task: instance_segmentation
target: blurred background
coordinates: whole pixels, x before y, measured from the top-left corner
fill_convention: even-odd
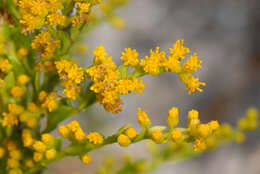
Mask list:
[[[114,133],[118,128],[127,123],[131,123],[134,128],[141,129],[137,124],[136,115],[138,106],[145,109],[152,121],[152,125],[165,124],[168,110],[173,106],[180,107],[181,125],[185,126],[188,111],[192,109],[199,109],[201,121],[218,120],[222,123],[227,122],[235,125],[237,119],[243,115],[248,107],[253,106],[260,108],[260,39],[259,35],[260,27],[260,0],[196,0],[185,0],[181,1],[175,0],[135,0],[116,12],[125,20],[126,26],[124,30],[117,30],[107,23],[102,24],[84,40],[90,51],[101,44],[104,44],[107,51],[118,63],[122,51],[128,47],[136,49],[141,57],[149,53],[150,49],[158,45],[166,51],[177,39],[184,39],[184,44],[194,52],[197,52],[203,63],[203,67],[199,72],[200,79],[207,83],[203,93],[197,93],[189,95],[175,74],[167,73],[154,77],[148,76],[143,79],[147,86],[142,95],[129,95],[123,98],[124,108],[121,114],[115,115],[106,113],[101,105],[95,105],[80,115],[72,118],[80,121],[86,131],[97,131],[107,135]],[[175,163],[167,163],[151,173],[157,174],[161,173],[204,174],[234,174],[260,174],[260,168],[259,164],[260,154],[259,131],[248,134],[246,142],[241,145],[230,144],[211,153],[206,153],[199,157],[186,161]],[[105,156],[113,156],[119,165],[122,160],[122,154],[127,153],[131,154],[135,160],[147,156],[147,151],[144,143],[138,143],[122,149],[117,143],[90,153],[94,161],[88,166],[83,165],[78,158],[69,158],[51,166],[48,173],[76,174],[95,173],[97,167],[101,165]],[[82,56],[80,61],[85,67],[91,64],[91,56]]]

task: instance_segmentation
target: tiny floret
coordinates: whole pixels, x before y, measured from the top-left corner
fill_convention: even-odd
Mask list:
[[[146,111],[142,111],[141,108],[138,108],[138,112],[137,115],[139,124],[144,127],[149,127],[151,123],[149,118],[145,112]]]
[[[117,141],[120,146],[127,147],[131,142],[131,141],[128,136],[124,135],[125,134],[120,134],[117,139]]]

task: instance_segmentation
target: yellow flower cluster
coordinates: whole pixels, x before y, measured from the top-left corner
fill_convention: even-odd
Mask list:
[[[88,75],[91,79],[93,83],[90,89],[98,94],[97,99],[98,102],[104,105],[104,108],[108,111],[112,111],[113,113],[117,113],[121,112],[121,106],[122,102],[120,98],[121,94],[125,95],[131,92],[137,93],[135,92],[141,93],[145,86],[142,82],[142,79],[137,79],[136,77],[128,78],[125,76],[120,80],[120,73],[116,65],[112,60],[112,57],[109,57],[105,50],[103,45],[100,46],[93,51],[94,56],[94,65],[87,69],[86,71]]]
[[[219,128],[219,123],[216,121],[212,121],[206,124],[201,124],[199,119],[199,115],[198,111],[194,110],[190,110],[188,114],[188,125],[189,133],[195,140],[194,147],[194,151],[200,151],[206,149],[206,144],[207,138]]]
[[[50,134],[46,133],[41,135],[41,140],[37,140],[33,138],[32,131],[29,129],[23,129],[22,135],[22,139],[24,146],[33,150],[34,150],[33,157],[34,162],[32,160],[27,160],[25,161],[27,166],[29,168],[33,166],[33,163],[36,162],[36,163],[41,161],[42,160],[46,159],[49,160],[53,160],[56,156],[57,152],[55,148],[54,138]]]
[[[10,127],[17,125],[18,125],[19,120],[21,123],[25,123],[28,127],[34,127],[38,124],[39,114],[37,111],[38,109],[35,103],[29,103],[28,106],[28,110],[25,110],[23,106],[13,103],[12,103],[8,105],[8,111],[10,112],[3,112],[3,119],[2,126],[5,127],[7,126]]]
[[[41,141],[34,141],[34,144],[33,142],[32,147],[35,151],[33,155],[33,158],[35,162],[39,162],[45,158],[48,160],[53,160],[56,156],[57,151],[56,150],[54,146],[54,141],[53,137],[49,134],[42,134],[41,137]]]
[[[157,75],[161,72],[163,71],[163,67],[165,62],[166,62],[166,53],[163,51],[160,52],[159,49],[161,48],[157,47],[156,47],[155,51],[151,50],[150,51],[150,56],[145,56],[145,59],[141,59],[140,65],[141,65],[144,71],[145,72],[152,75]]]
[[[182,41],[178,40],[173,46],[173,48],[170,48],[170,54],[167,59],[166,57],[166,53],[163,51],[159,52],[159,47],[156,47],[155,51],[151,50],[150,53],[150,57],[146,56],[145,59],[142,59],[140,64],[143,68],[144,72],[145,72],[152,75],[157,75],[165,71],[169,71],[171,72],[178,73],[181,80],[187,87],[187,89],[189,93],[190,94],[196,90],[200,92],[203,90],[199,87],[207,85],[203,82],[199,82],[199,78],[195,78],[192,74],[192,73],[196,72],[198,68],[201,68],[201,65],[202,61],[198,60],[198,57],[196,53],[195,53],[188,58],[186,62],[184,62],[182,66],[181,64],[181,60],[184,59],[185,55],[191,51],[187,48],[183,46],[183,39]]]
[[[58,129],[59,133],[65,138],[67,138],[71,140],[72,141],[76,140],[78,142],[83,143],[87,143],[89,142],[95,145],[99,145],[103,143],[103,136],[100,134],[96,132],[93,132],[87,135],[81,128],[78,122],[74,120],[66,126],[65,125],[61,125]]]
[[[17,82],[17,86],[14,86],[12,87],[10,92],[11,92],[12,97],[16,98],[16,99],[21,97],[24,93],[25,89],[24,86],[28,83],[30,79],[29,78],[26,74],[22,74],[18,76]]]
[[[135,139],[137,135],[137,131],[133,128],[128,128],[128,129],[124,131],[125,132],[121,134],[117,137],[117,141],[119,145],[123,147],[127,147],[132,141],[133,140]]]
[[[128,66],[129,65],[133,67],[135,67],[139,64],[138,53],[137,51],[130,48],[126,48],[125,50],[125,54],[123,51],[121,58],[120,59],[124,61],[124,65]]]
[[[41,57],[46,58],[44,59],[50,58],[52,57],[54,52],[56,49],[56,48],[60,46],[60,42],[59,40],[57,41],[52,40],[51,34],[49,32],[45,31],[42,30],[41,33],[36,36],[32,42],[31,47],[36,50],[41,52]]]
[[[65,23],[66,18],[61,13],[62,1],[56,0],[18,0],[17,3],[18,7],[19,7],[22,19],[21,18],[20,22],[24,28],[28,31],[32,31],[36,29],[40,29],[45,26],[49,25],[51,26],[55,26],[59,25],[63,26]]]
[[[78,65],[69,61],[65,60],[60,60],[62,61],[57,61],[55,62],[56,68],[63,85],[65,86],[65,88],[63,92],[66,96],[66,97],[70,99],[75,100],[80,91],[80,84],[84,79],[84,72],[83,68],[78,67]]]
[[[0,72],[6,73],[10,71],[12,67],[12,66],[8,60],[9,59],[0,58]]]
[[[11,140],[6,138],[3,142],[3,147],[0,147],[0,159],[3,158],[7,158],[6,163],[7,161],[7,170],[8,174],[22,174],[23,172],[22,167],[23,169],[23,164],[22,162],[23,158],[23,154],[17,143]]]
[[[258,127],[258,110],[255,108],[249,108],[245,116],[246,117],[241,118],[238,122],[238,126],[241,131],[249,131],[247,130],[253,131],[257,129]]]
[[[49,94],[46,92],[45,91],[41,91],[39,94],[38,99],[40,103],[42,108],[47,108],[49,112],[51,112],[57,108],[58,106],[59,97],[55,91],[49,93]]]
[[[15,125],[18,125],[18,115],[22,114],[24,110],[25,109],[21,106],[14,104],[9,104],[8,107],[8,111],[10,112],[6,113],[8,112],[3,112],[2,116],[3,116],[2,126],[4,127],[9,126],[7,127],[11,127]]]
[[[163,143],[167,142],[171,140],[175,143],[183,143],[186,141],[185,139],[189,139],[193,140],[194,145],[194,151],[198,151],[205,150],[207,147],[207,141],[215,135],[219,128],[220,127],[218,122],[216,121],[210,121],[209,123],[205,124],[201,124],[199,119],[199,115],[198,111],[194,110],[189,111],[188,116],[188,128],[186,129],[180,128],[182,129],[175,127],[178,125],[179,119],[179,113],[178,108],[174,107],[172,107],[169,111],[168,113],[167,122],[169,126],[169,130],[167,132],[163,133],[165,129],[161,127],[156,128],[156,127],[149,128],[149,127],[151,123],[149,118],[146,113],[139,108],[138,111],[137,115],[139,124],[149,130],[149,132],[148,137],[154,141],[156,143]]]
[[[79,25],[84,24],[82,23],[87,23],[89,21],[89,17],[91,13],[90,8],[91,10],[91,7],[96,5],[99,4],[100,4],[100,0],[90,0],[86,2],[79,0],[75,0],[76,4],[75,6],[76,6],[75,14],[72,17],[72,26],[77,27]]]

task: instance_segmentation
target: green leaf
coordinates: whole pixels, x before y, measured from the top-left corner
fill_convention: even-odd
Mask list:
[[[47,122],[47,126],[45,130],[44,129],[44,133],[49,132],[50,132],[55,129],[60,122],[73,115],[77,114],[77,111],[73,108],[70,106],[64,105],[66,106],[62,105],[59,108],[49,114],[47,120],[48,118]]]
[[[62,145],[62,141],[60,137],[56,137],[58,138],[55,138],[54,143],[55,149],[59,151],[61,150]]]
[[[8,73],[5,78],[5,88],[8,89],[12,88],[15,84],[15,79],[14,74],[12,71]]]

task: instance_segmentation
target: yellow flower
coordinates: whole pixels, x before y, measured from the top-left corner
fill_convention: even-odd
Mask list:
[[[194,55],[191,55],[183,65],[183,69],[185,72],[189,72],[192,73],[197,71],[197,68],[201,68],[201,65],[202,61],[197,59],[199,58],[198,57],[196,53],[192,54]]]
[[[246,117],[243,117],[239,120],[237,124],[239,129],[242,131],[253,131],[257,129],[258,127],[258,110],[255,108],[249,108],[245,116]]]
[[[25,147],[27,147],[31,146],[34,142],[33,138],[32,137],[31,131],[28,129],[23,129],[22,134],[22,140]]]
[[[217,130],[219,128],[219,124],[218,121],[211,121],[210,120],[209,125],[212,130]]]
[[[193,109],[189,111],[188,114],[188,125],[190,128],[190,125],[193,119],[194,120],[198,120],[199,118],[199,112],[196,110]]]
[[[5,149],[2,147],[0,147],[0,159],[4,157],[5,153]]]
[[[68,129],[72,132],[76,132],[79,128],[80,130],[80,126],[79,123],[75,120],[71,122],[67,125]],[[63,127],[63,129],[64,129],[64,128]]]
[[[119,58],[124,61],[124,65],[128,66],[129,65],[133,67],[137,66],[139,64],[138,53],[135,49],[127,48],[126,47],[125,52],[126,53],[122,52],[122,56]]]
[[[88,140],[92,143],[96,145],[98,144],[102,144],[103,142],[103,136],[100,134],[96,132],[93,132],[88,135],[87,136]]]
[[[18,168],[20,164],[18,160],[17,159],[9,158],[8,158],[7,162],[7,166],[10,168]]]
[[[170,128],[177,126],[179,122],[179,112],[177,107],[172,107],[168,112],[167,122]]]
[[[45,152],[46,150],[46,146],[43,142],[39,141],[36,141],[33,145],[33,149],[38,152]]]
[[[60,46],[60,41],[53,41],[49,32],[45,31],[41,31],[41,33],[36,36],[35,37],[31,44],[32,48],[38,51],[41,51],[41,56],[44,58],[50,58],[56,49],[56,48]]]
[[[125,133],[130,139],[134,139],[136,137],[137,133],[137,131],[133,128],[128,128],[125,132]]]
[[[65,88],[63,92],[66,96],[68,98],[74,100],[76,99],[77,95],[80,91],[80,87],[79,85],[84,79],[84,74],[85,76],[83,69],[79,67],[75,64],[69,61],[65,60],[60,60],[62,61],[56,61],[55,64],[57,71],[59,74],[61,80],[63,80],[63,81],[62,85],[66,87]]]
[[[43,157],[42,153],[38,152],[34,152],[33,157],[34,161],[37,162],[41,161],[43,158]]]
[[[18,125],[18,119],[16,115],[12,113],[8,113],[4,112],[3,114],[4,120],[3,118],[2,125],[3,127],[7,126],[10,127],[16,125]]]
[[[32,168],[34,165],[34,163],[32,159],[29,158],[25,160],[25,166],[29,168]]]
[[[28,54],[28,50],[25,48],[21,48],[18,50],[18,54],[23,57],[27,56]]]
[[[160,130],[156,129],[152,132],[152,140],[157,143],[160,143],[162,141],[163,135],[163,134]]]
[[[20,168],[17,168],[9,170],[8,174],[23,174],[22,170]]]
[[[31,128],[33,128],[37,126],[38,122],[36,118],[32,118],[30,119],[26,122],[26,125]]]
[[[128,146],[131,142],[131,141],[128,136],[124,135],[125,134],[120,134],[117,139],[117,141],[119,145],[124,147]]]
[[[197,139],[196,141],[195,139],[194,148],[193,149],[195,152],[205,150],[206,149],[206,145],[205,141],[201,139]]]
[[[146,89],[146,85],[142,83],[142,78],[141,78],[138,80],[137,78],[133,78],[131,83],[133,84],[131,86],[133,87],[132,92],[133,90],[134,94],[137,92],[140,94],[142,94],[142,92],[144,89],[145,87]]]
[[[174,73],[179,73],[181,70],[181,66],[179,58],[171,55],[169,56],[168,57],[168,58],[165,63],[165,70],[167,71],[176,72]]]
[[[41,138],[42,142],[46,144],[47,145],[52,145],[54,141],[52,135],[47,133],[45,133],[41,135]]]
[[[44,108],[47,108],[49,112],[51,112],[57,108],[58,106],[58,102],[57,97],[55,92],[54,92],[50,94],[45,98],[45,99],[41,106]]]
[[[178,40],[178,42],[177,40],[173,46],[173,48],[170,48],[170,54],[178,59],[184,59],[184,56],[188,53],[190,52],[189,48],[184,47],[183,44],[184,41],[182,40]]]
[[[25,109],[21,106],[14,103],[10,103],[9,105],[8,103],[8,108],[9,112],[13,113],[13,114],[17,115],[21,114],[24,110]]]
[[[56,150],[54,149],[49,149],[51,150],[47,150],[45,153],[45,156],[47,160],[51,160],[55,158],[56,156]]]
[[[91,163],[92,159],[90,155],[87,153],[88,154],[84,154],[81,158],[81,160],[84,164],[88,164]]]
[[[174,141],[178,141],[179,140],[182,138],[182,132],[180,130],[176,129],[175,128],[172,132],[171,130],[171,137]]]
[[[35,16],[31,14],[25,14],[20,21],[21,24],[27,31],[31,31],[35,29],[39,29],[44,25],[44,21],[41,17]]]
[[[149,127],[151,123],[149,118],[145,112],[146,111],[142,111],[141,108],[138,108],[138,112],[137,115],[139,124],[144,127]]]
[[[14,141],[7,139],[7,147],[8,151],[12,151],[17,149],[17,145]]]
[[[66,126],[62,125],[60,126],[59,126],[58,130],[62,137],[66,138],[70,137],[69,136],[70,131]]]
[[[9,72],[11,70],[12,66],[13,65],[9,63],[8,59],[6,59],[0,58],[0,70],[5,73]]]
[[[154,75],[158,75],[161,71],[161,69],[164,65],[166,61],[166,53],[164,51],[160,52],[159,51],[160,47],[156,47],[155,51],[151,50],[150,51],[150,57],[146,56],[144,60],[143,58],[140,63],[140,64],[143,68],[144,71],[149,74]]]
[[[66,17],[65,19],[65,15],[64,17],[63,15],[58,13],[58,12],[55,13],[51,13],[53,14],[48,15],[48,20],[50,25],[53,26],[60,25],[64,25]]]
[[[22,88],[18,86],[16,86],[11,89],[11,94],[14,98],[18,98],[22,96],[23,94],[24,93]]]
[[[30,9],[32,14],[34,14],[36,16],[45,16],[47,13],[47,3],[44,1],[37,0],[35,1],[31,1],[30,3],[31,7]]]
[[[47,92],[43,91],[40,91],[38,98],[39,101],[42,102],[46,99],[47,95],[48,95]]]
[[[30,104],[29,102],[27,106],[29,111],[35,113],[33,112],[37,112],[38,108],[36,104],[32,102],[30,102]]]
[[[87,13],[89,11],[90,3],[86,3],[82,2],[84,3],[78,2],[77,5],[79,7],[80,11],[80,13]]]
[[[24,85],[29,81],[29,77],[27,75],[23,74],[18,77],[18,82],[20,85]]]
[[[17,150],[10,151],[9,153],[11,154],[9,154],[11,158],[18,160],[20,160],[22,156],[22,155],[21,151],[16,149]]]
[[[186,84],[187,89],[189,94],[190,94],[196,90],[200,92],[204,91],[199,87],[202,86],[206,86],[206,83],[202,82],[199,81],[199,78],[197,78],[193,77],[190,73],[182,73],[180,74],[179,75],[179,76],[181,80],[184,84]]]
[[[80,142],[84,141],[87,137],[88,136],[84,133],[86,132],[83,132],[83,130],[79,128],[78,130],[77,128],[77,130],[74,135],[75,135],[75,139]]]
[[[207,124],[199,124],[198,128],[198,132],[200,137],[204,138],[208,137],[211,133],[212,131],[209,125]]]

